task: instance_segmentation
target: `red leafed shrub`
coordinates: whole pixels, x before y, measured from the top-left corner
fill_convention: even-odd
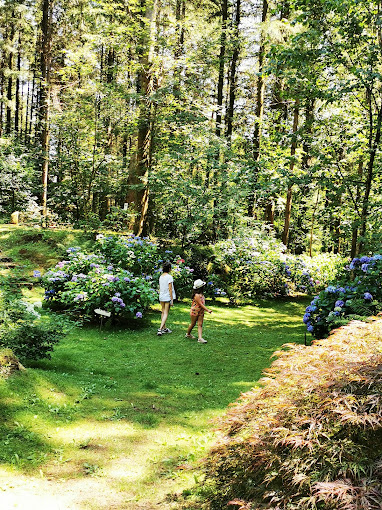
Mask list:
[[[239,501],[243,508],[255,509],[294,510],[314,509],[369,510],[382,508],[382,322],[380,318],[367,324],[355,321],[337,330],[327,339],[314,342],[313,346],[286,345],[284,350],[276,353],[277,359],[265,373],[260,387],[242,395],[239,401],[231,406],[221,424],[221,437],[206,459],[205,469],[210,509],[236,509]]]

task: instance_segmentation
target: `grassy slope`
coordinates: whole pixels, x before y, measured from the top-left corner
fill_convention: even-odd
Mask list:
[[[167,508],[166,496],[193,487],[197,463],[213,439],[212,419],[221,415],[228,404],[256,383],[264,367],[269,366],[272,353],[286,342],[304,342],[304,327],[300,320],[307,301],[263,302],[255,306],[229,308],[223,303],[212,305],[214,313],[206,318],[204,336],[210,342],[205,346],[183,337],[189,320],[189,303],[178,303],[171,312],[169,324],[174,330],[173,334],[158,338],[155,334],[160,315],[158,307],[150,313],[147,326],[140,330],[100,331],[97,327],[78,329],[56,347],[52,359],[36,363],[26,372],[18,374],[6,381],[0,379],[0,475],[6,471],[36,474],[50,480],[83,480],[96,477],[98,486],[106,485],[121,503],[113,508],[150,508],[160,502],[160,508]],[[34,231],[0,229],[0,246],[5,254],[20,262],[27,260],[22,270],[28,273],[38,265],[44,268],[49,260],[59,259],[66,246],[86,243],[88,239],[72,232],[54,232],[36,240]],[[88,492],[84,508],[99,508],[99,494]]]
[[[12,274],[21,278],[32,275],[34,269],[45,269],[54,265],[65,256],[67,248],[71,246],[80,246],[84,248],[90,248],[94,241],[91,234],[86,234],[81,231],[69,229],[57,230],[49,230],[37,229],[33,227],[22,227],[10,225],[0,225],[0,256],[10,258],[18,265],[16,269],[12,269]],[[5,272],[0,267],[0,274]]]

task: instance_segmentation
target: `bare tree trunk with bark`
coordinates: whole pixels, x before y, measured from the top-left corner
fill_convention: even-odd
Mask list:
[[[42,16],[40,28],[41,34],[40,74],[39,107],[39,127],[42,180],[42,197],[41,201],[42,209],[42,215],[45,222],[47,215],[47,201],[48,183],[49,161],[50,125],[50,82],[51,60],[52,32],[52,0],[43,0],[42,5]]]
[[[262,7],[261,21],[262,25],[258,57],[258,75],[256,91],[256,108],[255,112],[256,120],[255,128],[253,138],[253,159],[255,164],[259,161],[262,132],[262,124],[264,112],[264,101],[265,83],[264,74],[265,52],[265,38],[263,28],[263,26],[268,16],[268,0],[263,0]],[[257,179],[257,169],[255,168],[250,186],[250,190],[248,196],[248,216],[253,217],[254,213],[255,190],[255,186]]]
[[[282,236],[282,241],[285,246],[288,245],[290,226],[292,204],[293,188],[293,183],[290,183],[287,192],[287,196],[286,201],[284,223],[284,228]],[[296,133],[298,129],[299,115],[299,100],[296,100],[295,104],[293,120],[293,128],[291,149],[290,172],[291,176],[293,174],[295,163],[295,156],[297,145]]]

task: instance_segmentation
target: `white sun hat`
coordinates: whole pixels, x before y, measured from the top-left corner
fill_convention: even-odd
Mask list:
[[[206,286],[206,282],[202,281],[204,280],[198,279],[195,281],[194,280],[193,289],[195,289],[195,290],[200,288],[204,286],[205,284]]]

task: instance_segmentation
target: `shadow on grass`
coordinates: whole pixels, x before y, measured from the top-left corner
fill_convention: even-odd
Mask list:
[[[100,425],[126,424],[137,429],[180,428],[190,433],[211,430],[210,420],[222,413],[229,403],[235,401],[241,393],[256,385],[264,368],[270,366],[272,353],[286,343],[304,343],[304,329],[301,320],[306,300],[296,302],[284,301],[279,303],[262,301],[256,306],[247,305],[240,308],[231,308],[218,303],[212,303],[213,314],[205,316],[204,335],[209,344],[203,345],[184,337],[189,320],[189,303],[179,303],[170,311],[169,324],[174,333],[156,337],[156,331],[160,315],[157,310],[149,312],[145,329],[126,330],[120,328],[100,331],[96,326],[76,330],[56,347],[51,360],[43,360],[29,365],[34,370],[1,382],[0,393],[3,397],[10,390],[11,400],[3,399],[6,432],[0,438],[0,461],[15,465],[12,455],[17,454],[20,467],[31,467],[57,447],[48,437],[54,427],[70,428],[87,421]],[[21,426],[23,437],[29,437],[29,447],[23,447],[16,437]],[[30,459],[27,451],[32,451],[35,457]],[[34,418],[39,423],[38,427],[33,424]]]

